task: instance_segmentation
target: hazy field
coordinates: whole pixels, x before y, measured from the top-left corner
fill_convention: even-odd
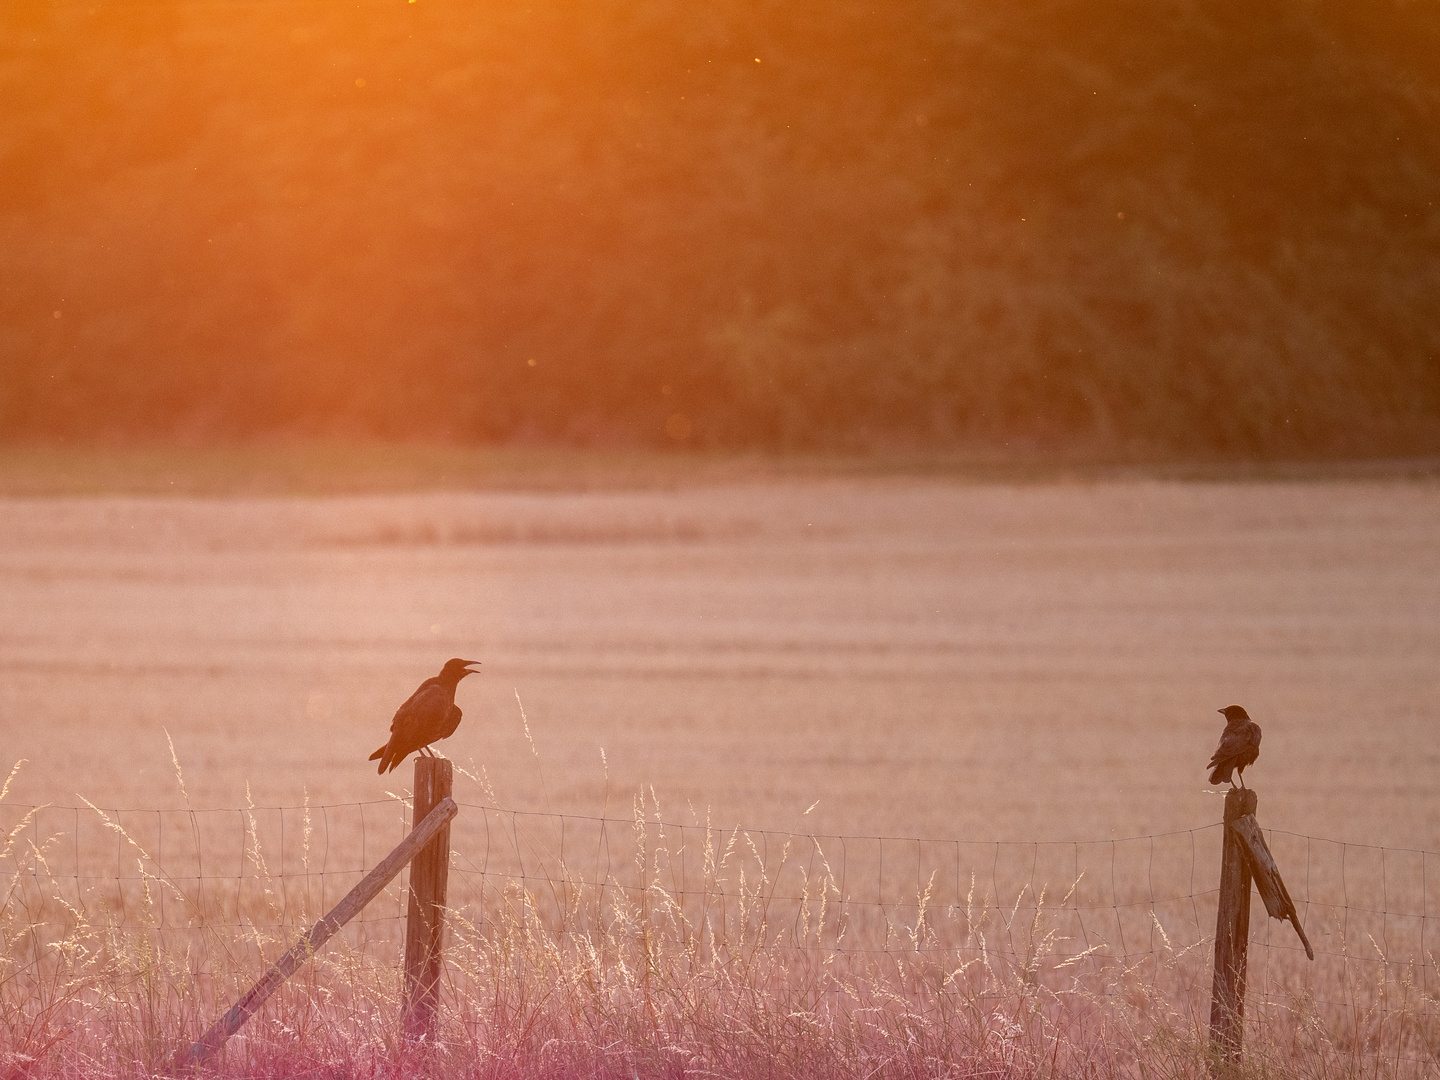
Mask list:
[[[485,672],[461,685],[466,722],[442,749],[459,763],[441,1037],[452,1075],[667,1076],[683,1073],[890,1076],[1194,1077],[1203,1072],[1221,807],[1202,770],[1220,730],[1219,705],[1243,702],[1267,731],[1252,783],[1318,957],[1309,964],[1288,928],[1253,908],[1247,1054],[1277,1075],[1429,1076],[1440,1048],[1434,1013],[1435,856],[1440,840],[1433,706],[1440,688],[1440,484],[1430,481],[973,483],[841,476],[657,485],[650,487],[350,497],[12,497],[0,503],[0,574],[6,599],[0,679],[0,739],[6,762],[26,759],[0,804],[0,1064],[44,1075],[147,1075],[165,1065],[402,834],[409,766],[381,779],[366,761],[399,701],[451,654],[483,660]],[[227,1071],[369,1075],[410,1053],[395,1043],[403,883],[397,881],[230,1044]]]
[[[672,490],[271,499],[19,498],[0,503],[0,572],[5,600],[0,678],[0,742],[6,762],[26,758],[10,801],[170,808],[180,803],[162,727],[171,733],[196,806],[275,804],[375,799],[405,783],[408,768],[382,780],[364,758],[384,737],[393,708],[449,655],[482,659],[485,672],[460,688],[466,720],[443,752],[489,779],[502,806],[587,813],[605,804],[623,809],[643,784],[673,817],[710,811],[717,822],[767,827],[808,829],[979,839],[1090,839],[1210,824],[1220,813],[1201,770],[1223,724],[1216,707],[1242,702],[1266,729],[1263,755],[1251,774],[1267,826],[1361,842],[1440,848],[1440,752],[1434,736],[1440,679],[1440,486],[1432,482],[1171,483],[1143,481],[1009,485],[835,479]],[[516,692],[528,713],[539,761],[524,739]]]

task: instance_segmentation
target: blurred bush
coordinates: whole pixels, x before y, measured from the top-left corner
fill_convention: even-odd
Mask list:
[[[1130,457],[1440,454],[1440,140],[1440,5],[1434,1],[1042,0],[1016,5],[964,0],[799,3],[776,0],[539,0],[523,5],[444,0],[274,3],[9,0],[0,18],[0,441],[217,440],[278,435],[501,442],[790,448],[1027,447]]]

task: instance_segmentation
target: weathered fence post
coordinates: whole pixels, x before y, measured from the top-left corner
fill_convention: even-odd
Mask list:
[[[1242,840],[1231,824],[1247,814],[1254,814],[1259,799],[1251,789],[1232,789],[1227,795],[1224,808],[1223,849],[1214,953],[1214,969],[1210,1023],[1212,1051],[1218,1065],[1232,1065],[1239,1060],[1242,1040],[1252,876]]]
[[[407,1038],[427,1038],[433,1035],[442,963],[443,912],[446,902],[450,853],[448,823],[415,857],[411,864],[405,947],[404,1031]],[[423,820],[435,805],[450,797],[453,783],[453,764],[446,759],[421,755],[416,758],[413,797],[413,820]]]
[[[1244,846],[1251,875],[1270,916],[1276,919],[1288,919],[1294,928],[1310,960],[1314,961],[1314,951],[1299,920],[1297,911],[1255,817],[1252,813],[1243,816],[1227,826],[1236,833]]]
[[[1270,918],[1289,919],[1311,961],[1315,954],[1300,922],[1297,911],[1255,817],[1258,799],[1253,789],[1232,789],[1227,795],[1224,812],[1222,868],[1216,930],[1210,1027],[1213,1059],[1212,1071],[1219,1074],[1238,1062],[1242,1044],[1251,890],[1252,879],[1258,889]]]

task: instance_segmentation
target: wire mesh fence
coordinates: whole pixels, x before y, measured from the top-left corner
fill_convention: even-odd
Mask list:
[[[1208,1012],[1222,827],[1081,842],[994,842],[773,831],[667,820],[639,799],[627,817],[535,813],[462,802],[451,832],[450,933],[461,955],[482,945],[503,953],[515,935],[543,935],[555,950],[587,955],[636,940],[644,958],[664,943],[691,964],[733,964],[758,954],[797,970],[885,972],[898,987],[925,981],[933,993],[977,997],[1006,986],[1031,986],[1092,1001],[1155,999],[1198,1024]],[[403,801],[205,810],[0,805],[0,868],[9,992],[22,994],[79,926],[100,927],[135,946],[171,957],[197,978],[223,965],[228,978],[207,990],[211,1007],[332,906],[406,834],[409,810]],[[1334,1047],[1384,1051],[1424,1074],[1438,1066],[1436,944],[1440,901],[1430,894],[1437,853],[1347,843],[1271,830],[1266,834],[1317,953],[1310,963],[1290,928],[1252,904],[1248,1023],[1262,1028],[1322,1022]],[[382,970],[397,967],[403,942],[405,888],[402,876],[344,930],[341,948]],[[475,995],[494,968],[456,960],[446,974],[455,995]],[[813,983],[842,993],[842,979]]]

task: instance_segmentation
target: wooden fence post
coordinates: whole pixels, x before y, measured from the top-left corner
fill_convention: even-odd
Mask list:
[[[1217,1068],[1238,1063],[1242,1042],[1252,876],[1241,838],[1231,826],[1245,814],[1254,814],[1258,801],[1255,791],[1248,789],[1231,789],[1227,795],[1224,808],[1223,849],[1214,954],[1214,972],[1210,1020],[1211,1044]]]
[[[1246,849],[1247,861],[1252,877],[1270,916],[1277,919],[1288,919],[1294,928],[1310,960],[1314,960],[1314,950],[1298,918],[1298,912],[1253,813],[1243,815],[1228,826],[1236,833]]]
[[[448,823],[411,861],[405,948],[404,1033],[410,1039],[432,1037],[442,964],[443,913],[446,901],[450,855]],[[415,760],[415,779],[413,793],[413,820],[423,820],[433,807],[450,797],[453,783],[453,764],[447,759],[420,755]]]

